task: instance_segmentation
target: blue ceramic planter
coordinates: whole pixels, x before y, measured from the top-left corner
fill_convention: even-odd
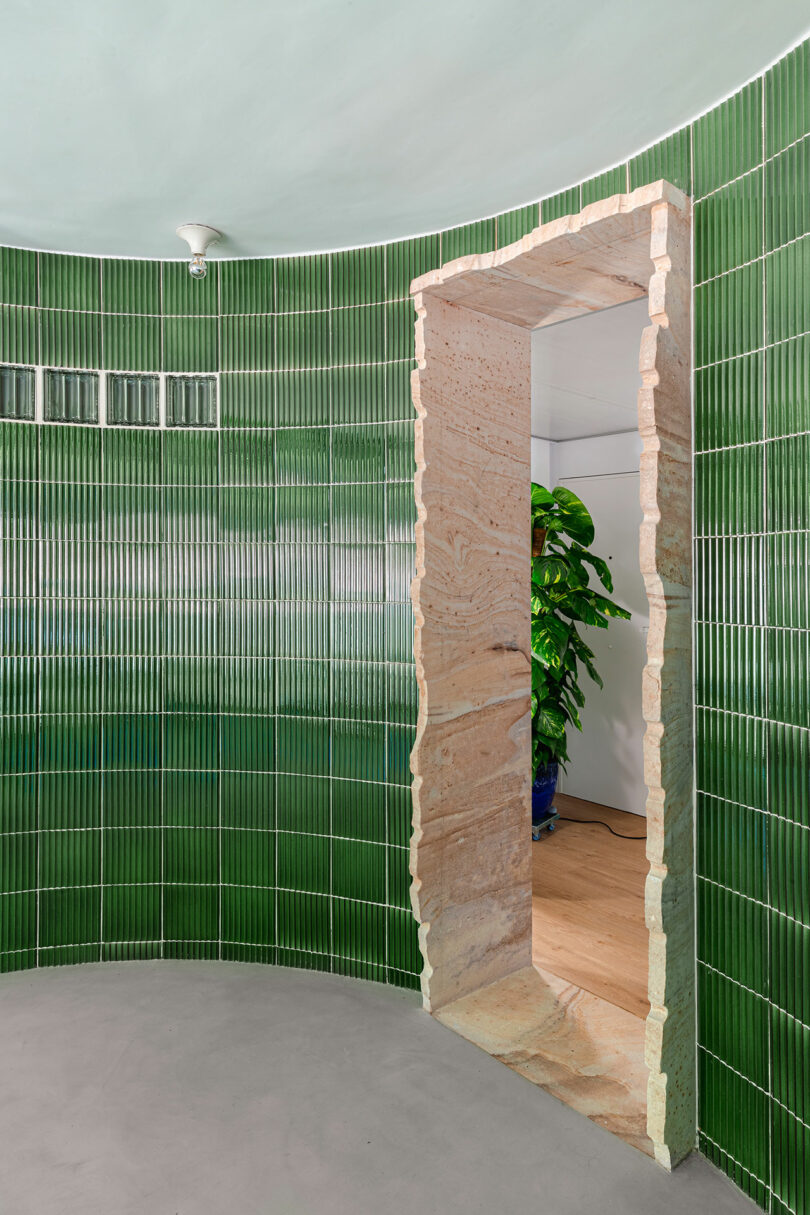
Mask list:
[[[534,827],[540,824],[548,817],[556,789],[558,774],[558,764],[554,762],[547,765],[540,770],[532,786],[532,823]]]

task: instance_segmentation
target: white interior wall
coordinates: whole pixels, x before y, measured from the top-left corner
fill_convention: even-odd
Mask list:
[[[631,621],[612,620],[607,630],[583,626],[583,633],[595,656],[595,664],[605,683],[602,691],[585,674],[582,683],[587,703],[581,714],[582,734],[572,728],[568,734],[569,766],[559,779],[559,791],[638,814],[645,814],[646,788],[643,781],[641,683],[646,653],[648,606],[637,554],[641,519],[638,471],[642,445],[636,424],[640,334],[648,319],[646,299],[534,332],[532,356],[532,479],[551,488],[562,483],[578,494],[592,513],[595,526],[594,552],[608,562],[614,580],[613,598],[632,612]]]

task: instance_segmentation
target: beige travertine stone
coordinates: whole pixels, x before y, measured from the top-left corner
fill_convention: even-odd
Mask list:
[[[530,966],[531,880],[529,861],[530,783],[529,525],[530,329],[648,295],[651,324],[640,338],[639,430],[642,437],[640,561],[651,609],[647,659],[642,688],[650,872],[646,892],[646,921],[650,934],[649,1013],[646,1036],[648,1130],[658,1160],[669,1168],[692,1149],[695,1137],[695,1071],[691,701],[690,207],[683,193],[660,181],[542,226],[503,250],[458,259],[415,280],[417,370],[413,377],[416,424],[417,571],[412,588],[419,709],[416,743],[412,754],[414,826],[411,848],[412,898],[424,961],[422,984],[425,1006],[435,1012],[471,999]]]

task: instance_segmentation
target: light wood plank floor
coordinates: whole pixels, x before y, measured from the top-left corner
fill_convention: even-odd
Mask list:
[[[644,841],[617,839],[604,826],[579,824],[600,818],[625,835],[642,835],[646,829],[646,819],[558,793],[554,803],[562,816],[551,836],[545,830],[540,841],[532,844],[533,872],[533,964],[643,1019],[647,1014],[648,933],[644,923],[644,884],[648,868]]]

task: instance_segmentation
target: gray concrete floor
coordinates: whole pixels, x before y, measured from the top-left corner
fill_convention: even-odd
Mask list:
[[[428,1017],[414,994],[335,976],[227,963],[156,962],[70,967],[8,975],[0,979],[0,1208],[2,1215],[315,1215],[447,1215],[475,1213],[565,1215],[683,1215],[710,1210],[715,1215],[753,1212],[754,1207],[705,1161],[694,1156],[672,1176]]]

